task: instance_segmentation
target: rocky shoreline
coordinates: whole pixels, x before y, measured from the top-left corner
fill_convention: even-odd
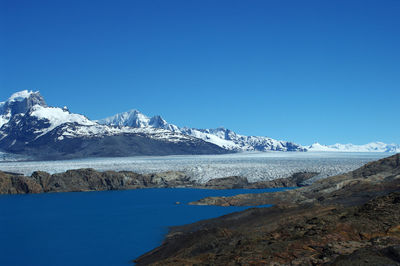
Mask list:
[[[60,192],[72,192],[93,191],[116,190],[138,189],[145,188],[184,188],[217,189],[232,189],[247,188],[251,189],[302,186],[304,182],[318,174],[318,173],[301,172],[295,173],[290,177],[267,181],[251,183],[245,178],[236,176],[223,178],[213,179],[205,183],[198,183],[193,180],[184,173],[175,171],[151,174],[139,174],[128,171],[110,171],[100,172],[93,169],[78,169],[50,175],[48,172],[36,171],[29,177],[14,173],[0,172],[0,194],[24,194],[37,193]]]
[[[297,189],[272,193],[247,194],[230,197],[216,197],[206,198],[190,204],[205,205],[236,206],[251,206],[269,204],[276,204],[270,208],[254,208],[209,220],[172,228],[161,246],[136,259],[137,265],[400,265],[400,154],[369,163],[355,171],[317,181],[309,186]]]

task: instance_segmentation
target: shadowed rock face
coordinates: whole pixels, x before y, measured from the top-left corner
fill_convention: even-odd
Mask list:
[[[76,131],[78,126],[76,123],[66,123],[57,127],[50,132],[40,137],[36,132],[38,128],[46,127],[46,122],[30,116],[17,115],[13,117],[9,123],[1,128],[5,136],[0,142],[0,147],[7,152],[26,155],[37,160],[55,160],[94,157],[120,157],[146,155],[150,156],[155,155],[159,156],[170,155],[216,154],[224,154],[232,152],[211,143],[198,139],[192,139],[175,143],[175,142],[153,139],[145,134],[139,133],[122,134],[107,136],[63,138],[63,141],[59,139],[67,128],[72,131]]]
[[[35,105],[39,105],[44,107],[48,107],[44,99],[40,94],[39,92],[33,92],[26,98],[22,100],[18,101],[8,101],[4,103],[4,106],[0,106],[0,115],[9,113],[11,116],[16,114],[25,113],[32,107]]]
[[[243,195],[228,197],[207,198],[192,204],[241,205],[278,204],[270,208],[256,208],[184,226],[171,228],[170,232],[161,246],[135,260],[138,265],[304,265],[400,265],[400,173],[399,154],[391,157],[370,163],[352,172],[318,181],[310,186],[294,190],[274,193]]]
[[[7,173],[1,172],[0,170],[0,194],[16,194],[37,193],[41,193],[42,191],[42,187],[33,180],[24,176]]]

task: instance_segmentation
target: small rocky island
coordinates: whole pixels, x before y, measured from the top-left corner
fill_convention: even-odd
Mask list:
[[[136,259],[137,265],[400,265],[400,154],[369,163],[355,171],[317,181],[311,185],[297,189],[271,193],[247,194],[228,197],[210,197],[191,203],[199,205],[250,206],[268,204],[275,204],[269,208],[255,208],[192,224],[172,228],[161,246]]]

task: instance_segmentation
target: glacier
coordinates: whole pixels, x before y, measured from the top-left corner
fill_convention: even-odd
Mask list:
[[[316,152],[297,153],[279,152],[241,152],[239,153],[220,155],[204,155],[146,156],[111,158],[89,158],[73,160],[47,161],[40,161],[0,162],[0,170],[14,172],[29,175],[34,171],[40,170],[52,173],[63,172],[70,169],[91,168],[101,171],[111,170],[120,171],[125,170],[140,173],[154,173],[170,171],[181,171],[187,174],[190,178],[199,182],[205,182],[211,179],[232,176],[242,176],[248,178],[251,182],[275,179],[278,178],[287,177],[296,172],[306,171],[319,173],[316,179],[347,172],[356,169],[368,162],[373,161],[389,155],[382,153],[358,153]]]

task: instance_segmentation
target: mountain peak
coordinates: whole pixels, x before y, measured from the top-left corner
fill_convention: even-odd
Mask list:
[[[137,128],[147,127],[148,126],[150,122],[150,118],[143,114],[139,111],[135,109],[130,110],[113,116],[97,121],[99,124],[115,126],[121,127],[126,126]]]
[[[6,108],[7,104],[9,106],[14,104],[23,103],[22,105],[29,105],[24,112],[26,112],[29,107],[33,107],[32,106],[37,104],[43,106],[47,106],[44,99],[41,95],[39,91],[34,92],[34,91],[23,90],[12,94],[8,99],[6,102],[2,102],[3,108]]]
[[[149,125],[153,127],[158,128],[164,127],[167,123],[160,115],[155,115],[157,116],[153,116],[150,120]]]
[[[23,91],[16,92],[11,95],[7,101],[7,102],[20,101],[25,100],[23,99],[28,98],[33,94],[40,94],[39,91],[34,92],[31,90],[21,90]]]
[[[48,107],[43,97],[40,95],[39,91],[34,92],[32,91],[24,90],[15,93],[11,95],[7,101],[0,103],[0,128],[4,124],[8,122],[13,115],[18,114],[25,114],[32,106],[39,105],[43,107]]]
[[[139,114],[142,114],[139,110],[135,109],[132,109],[130,110],[122,113],[133,114],[137,114],[135,115]]]

